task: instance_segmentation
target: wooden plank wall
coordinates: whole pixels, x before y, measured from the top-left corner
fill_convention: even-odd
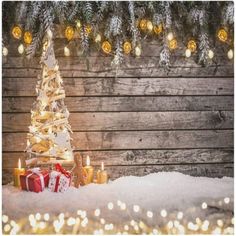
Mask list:
[[[142,58],[126,57],[124,63],[118,71],[110,67],[111,57],[104,55],[100,52],[94,52],[86,59],[82,56],[74,54],[77,50],[72,50],[72,57],[63,57],[63,39],[57,39],[55,45],[55,49],[65,87],[67,97],[65,101],[71,114],[70,121],[73,131],[73,143],[76,151],[81,151],[84,158],[89,153],[93,165],[98,167],[103,160],[112,179],[125,175],[142,175],[159,171],[176,171],[197,176],[208,176],[212,177],[233,176],[233,95],[234,91],[233,70],[233,62],[228,60],[222,51],[209,67],[202,67],[194,62],[195,58],[185,59],[180,50],[172,55],[172,65],[168,71],[159,66],[159,56],[160,48],[157,42],[149,42],[143,46],[143,54]],[[16,166],[18,158],[25,156],[26,136],[30,122],[30,110],[35,99],[35,85],[40,72],[39,57],[29,60],[16,54],[17,43],[13,43],[8,57],[3,59],[3,167],[3,184],[8,183],[11,179],[12,168]]]

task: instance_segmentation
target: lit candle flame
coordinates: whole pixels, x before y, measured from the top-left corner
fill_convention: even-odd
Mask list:
[[[18,168],[21,169],[21,161],[19,157],[18,162]]]
[[[87,156],[86,161],[86,165],[89,166],[90,166],[90,160],[89,156]]]
[[[104,163],[102,161],[101,165],[101,169],[103,172],[104,168]]]

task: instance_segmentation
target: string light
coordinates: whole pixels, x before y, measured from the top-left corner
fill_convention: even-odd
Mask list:
[[[160,213],[163,218],[165,218],[167,216],[167,212],[164,208],[163,211],[162,209]]]
[[[18,50],[19,54],[23,54],[24,52],[24,46],[25,45],[21,44],[18,46]]]
[[[174,36],[172,32],[169,32],[167,35],[167,40],[170,41],[174,39]]]
[[[3,46],[2,51],[3,56],[7,56],[8,54],[8,50],[5,46],[4,48]]]
[[[201,209],[206,209],[207,207],[207,203],[205,202],[203,202],[201,206],[203,208]]]
[[[76,28],[79,29],[80,29],[82,25],[81,26],[81,22],[82,21],[78,20],[76,22]]]
[[[134,213],[135,212],[139,212],[140,208],[138,205],[134,205],[133,208]]]
[[[70,50],[66,45],[64,48],[64,55],[66,56],[70,56]]]
[[[232,49],[230,49],[227,53],[227,55],[230,60],[233,59],[234,55],[234,53]]]
[[[151,21],[147,21],[146,26],[148,31],[151,32],[153,29],[153,25]]]
[[[102,42],[101,41],[101,35],[99,34],[97,34],[95,38],[95,42],[98,43]]]
[[[135,55],[138,57],[142,56],[141,55],[141,47],[140,46],[136,46],[135,49]]]
[[[112,210],[114,206],[112,202],[109,202],[108,205],[108,209],[111,210]]]
[[[188,59],[191,55],[191,50],[190,49],[186,49],[185,54],[185,55]]]
[[[230,202],[230,198],[227,197],[225,198],[224,199],[225,204],[229,204]]]
[[[209,50],[208,52],[208,56],[211,60],[214,56],[214,52],[211,50]]]

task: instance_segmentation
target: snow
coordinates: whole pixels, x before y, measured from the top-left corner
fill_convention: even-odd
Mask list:
[[[121,220],[121,215],[129,211],[114,211],[116,209],[118,209],[117,200],[126,203],[127,208],[132,210],[134,205],[139,205],[143,211],[151,211],[155,214],[166,208],[167,212],[180,211],[184,211],[190,208],[196,207],[200,208],[203,201],[209,205],[216,205],[226,197],[230,197],[230,203],[221,205],[231,211],[233,211],[233,178],[226,177],[218,178],[194,177],[175,172],[160,172],[141,177],[127,176],[129,177],[122,177],[108,184],[99,185],[95,184],[91,184],[78,189],[71,187],[65,193],[56,193],[50,192],[47,188],[44,192],[38,193],[28,192],[22,191],[10,185],[3,186],[3,213],[16,220],[21,218],[26,217],[30,214],[43,213],[58,214],[62,212],[76,214],[78,209],[86,210],[88,215],[93,214],[95,209],[99,208],[107,218],[111,217],[114,218],[114,212],[116,218]],[[114,206],[113,213],[109,211],[107,205],[111,201]]]

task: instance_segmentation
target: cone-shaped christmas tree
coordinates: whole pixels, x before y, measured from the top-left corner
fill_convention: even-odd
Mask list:
[[[31,124],[29,127],[29,132],[27,138],[27,146],[26,150],[29,154],[30,160],[35,159],[36,157],[42,160],[48,160],[51,158],[73,160],[73,152],[70,141],[71,141],[70,134],[71,128],[68,122],[69,112],[64,104],[65,92],[62,79],[60,75],[58,63],[55,58],[52,39],[52,32],[49,30],[46,35],[43,45],[43,50],[41,58],[41,62],[42,72],[36,87],[37,99],[33,105],[33,109],[31,111]]]

